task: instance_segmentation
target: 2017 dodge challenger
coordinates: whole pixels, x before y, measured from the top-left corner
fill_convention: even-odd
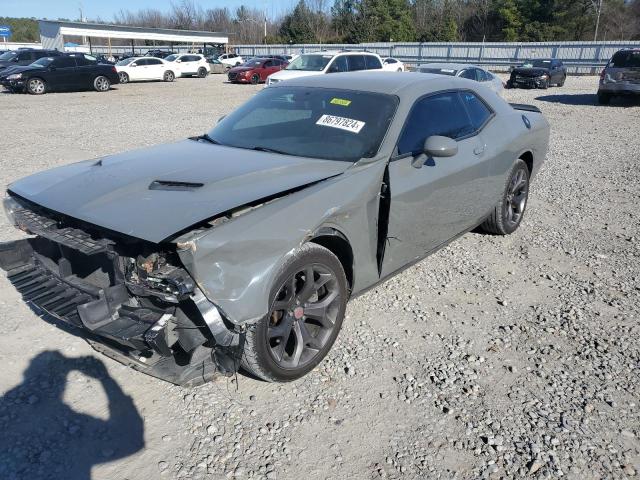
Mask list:
[[[542,164],[548,149],[549,125],[536,107],[511,105],[477,82],[434,75],[359,72],[299,78],[263,90],[222,120],[209,132],[183,141],[72,164],[32,175],[10,185],[3,205],[11,221],[29,236],[0,246],[0,265],[33,309],[44,316],[75,325],[96,349],[141,371],[177,384],[196,385],[220,373],[231,374],[241,367],[267,381],[291,381],[314,369],[328,352],[341,329],[347,302],[476,227],[492,234],[507,235],[517,230],[525,212],[530,182]]]

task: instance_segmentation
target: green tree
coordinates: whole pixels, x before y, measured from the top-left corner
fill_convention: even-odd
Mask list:
[[[12,30],[12,36],[7,40],[13,42],[39,42],[40,38],[39,31],[39,26],[37,20],[30,18],[22,18],[0,17],[0,24],[10,26]],[[0,40],[0,46],[3,44]]]
[[[285,16],[280,28],[280,35],[286,43],[312,43],[316,41],[311,27],[313,19],[313,14],[306,4],[304,0],[300,0],[292,12]]]
[[[416,33],[413,18],[411,4],[406,0],[362,0],[358,7],[357,25],[358,29],[355,36],[357,42],[415,41]]]

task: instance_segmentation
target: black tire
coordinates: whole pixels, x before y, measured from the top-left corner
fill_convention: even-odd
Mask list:
[[[46,83],[43,79],[36,77],[28,79],[26,86],[26,90],[29,94],[36,95],[40,95],[46,93],[47,88],[46,87]]]
[[[540,88],[544,90],[548,89],[549,87],[549,81],[548,79],[541,82],[543,83],[540,84]]]
[[[120,72],[118,73],[119,79],[119,83],[122,84],[126,84],[130,82],[129,75],[125,72]]]
[[[598,103],[602,105],[607,105],[610,103],[611,99],[611,94],[607,93],[598,92]]]
[[[260,81],[260,76],[257,74],[253,74],[250,80],[251,82],[251,84],[255,85],[259,83]]]
[[[204,78],[207,76],[207,72],[206,68],[202,67],[201,66],[198,70],[197,75],[199,78]]]
[[[561,80],[557,85],[559,87],[563,87],[566,81],[566,75],[564,75]]]
[[[110,80],[106,77],[101,75],[94,78],[93,85],[94,89],[98,92],[106,92],[110,90],[111,84]]]
[[[530,173],[527,166],[522,159],[518,159],[513,165],[506,178],[504,190],[497,204],[494,208],[490,216],[482,223],[481,228],[485,232],[498,235],[507,235],[512,233],[519,227],[525,212],[528,198]],[[520,185],[523,180],[524,184]]]
[[[168,82],[173,82],[175,79],[175,74],[172,72],[174,71],[166,70],[163,76],[163,81]]]
[[[336,256],[326,248],[313,243],[306,243],[285,261],[275,278],[270,295],[270,314],[247,329],[241,364],[246,371],[268,382],[286,382],[296,380],[309,372],[321,362],[333,345],[342,325],[348,297],[347,281],[342,265]],[[307,282],[309,271],[313,272],[313,282]]]

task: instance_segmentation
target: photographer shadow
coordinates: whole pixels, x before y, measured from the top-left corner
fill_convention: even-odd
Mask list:
[[[0,397],[0,478],[9,480],[18,479],[53,479],[82,480],[91,478],[91,468],[95,465],[126,457],[144,448],[143,420],[130,397],[126,395],[109,374],[101,361],[93,357],[68,358],[57,351],[46,351],[35,356],[24,373],[23,382]],[[74,370],[100,382],[108,400],[108,416],[106,420],[73,410],[63,400],[68,374]]]

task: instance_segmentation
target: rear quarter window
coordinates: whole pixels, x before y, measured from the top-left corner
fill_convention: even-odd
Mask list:
[[[612,58],[610,62],[609,66],[613,68],[636,68],[640,67],[640,51],[618,51]]]
[[[381,69],[382,65],[380,61],[377,57],[371,55],[367,55],[365,56],[366,68],[369,69]]]
[[[474,130],[476,131],[482,128],[491,117],[492,117],[493,113],[486,104],[473,93],[469,91],[460,92],[460,97],[468,112]]]

